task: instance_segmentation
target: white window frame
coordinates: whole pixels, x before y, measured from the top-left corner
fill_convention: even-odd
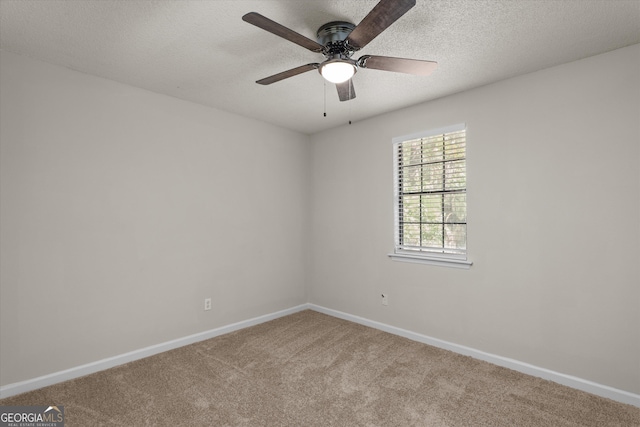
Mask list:
[[[411,250],[399,248],[399,224],[400,220],[399,215],[399,163],[397,145],[406,141],[429,137],[459,131],[466,130],[466,125],[464,123],[455,125],[397,137],[392,139],[393,154],[394,192],[393,208],[394,210],[394,252],[387,255],[393,260],[396,261],[416,263],[449,267],[468,269],[473,263],[467,259],[468,250],[463,253],[446,253]]]

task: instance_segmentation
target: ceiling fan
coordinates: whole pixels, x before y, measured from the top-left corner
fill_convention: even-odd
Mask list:
[[[437,66],[437,62],[383,56],[365,55],[356,60],[350,58],[354,53],[363,48],[416,4],[416,0],[381,0],[357,26],[349,22],[339,21],[330,22],[321,26],[317,32],[317,42],[255,12],[248,13],[241,18],[245,21],[312,51],[323,54],[326,58],[323,62],[306,64],[259,80],[255,83],[268,85],[305,72],[317,69],[327,81],[335,83],[340,101],[347,101],[356,98],[352,77],[359,68],[365,68],[419,75],[429,75]]]

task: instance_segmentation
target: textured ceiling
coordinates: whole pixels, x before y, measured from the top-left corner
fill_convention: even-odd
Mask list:
[[[242,15],[254,10],[314,40],[317,28],[328,21],[343,20],[358,24],[376,4],[377,0],[171,1],[105,0],[97,1],[19,0],[0,0],[0,48],[91,74],[272,123],[305,133],[312,133],[507,78],[590,56],[640,42],[640,1],[636,0],[448,0],[417,0],[416,6],[353,57],[369,54],[431,60],[440,64],[431,76],[421,77],[361,68],[354,78],[357,99],[341,103],[332,84],[326,83],[315,70],[268,86],[255,85],[255,80],[310,62],[320,62],[323,57],[242,21]]]

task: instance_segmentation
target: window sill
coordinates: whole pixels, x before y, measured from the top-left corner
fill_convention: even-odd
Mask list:
[[[437,257],[420,255],[392,253],[387,255],[393,260],[396,261],[431,265],[462,269],[469,269],[472,264],[472,261],[451,258]]]

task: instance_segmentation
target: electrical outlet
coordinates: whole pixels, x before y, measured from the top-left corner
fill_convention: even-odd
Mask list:
[[[211,310],[212,306],[212,302],[211,298],[206,298],[204,301],[204,311]]]
[[[382,293],[381,296],[382,305],[384,306],[388,306],[389,302],[388,299],[388,295],[384,293]]]

